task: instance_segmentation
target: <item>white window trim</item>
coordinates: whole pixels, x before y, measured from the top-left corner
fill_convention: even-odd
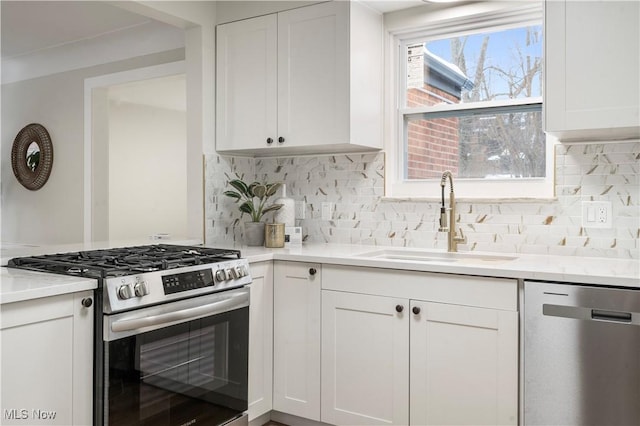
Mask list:
[[[479,4],[465,5],[435,12],[423,7],[424,13],[417,13],[414,8],[411,15],[396,14],[385,16],[385,54],[386,58],[385,81],[385,141],[386,161],[385,198],[438,198],[440,194],[439,179],[432,179],[405,181],[403,177],[403,149],[399,141],[403,139],[404,109],[399,107],[403,104],[404,95],[398,88],[403,71],[400,67],[400,46],[419,37],[442,35],[463,34],[487,28],[507,28],[542,22],[542,3],[528,3],[487,2]],[[515,181],[479,179],[455,179],[456,199],[548,199],[554,197],[554,146],[557,142],[554,137],[546,136],[546,178],[519,179]],[[495,106],[513,104],[518,104],[518,100],[495,103]],[[435,112],[434,107],[429,107],[428,112]],[[412,108],[411,112],[419,112],[419,108]],[[423,30],[428,25],[429,31]]]

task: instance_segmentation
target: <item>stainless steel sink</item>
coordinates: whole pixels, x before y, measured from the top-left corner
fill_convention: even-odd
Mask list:
[[[364,257],[380,259],[399,260],[421,262],[441,262],[446,263],[463,262],[467,263],[508,262],[518,258],[511,256],[472,253],[450,252],[439,252],[415,250],[397,249],[384,249],[367,252],[358,255],[358,257]]]

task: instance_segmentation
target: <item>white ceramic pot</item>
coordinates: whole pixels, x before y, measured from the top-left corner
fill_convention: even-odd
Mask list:
[[[244,241],[246,245],[251,246],[263,246],[265,237],[265,222],[244,222]]]

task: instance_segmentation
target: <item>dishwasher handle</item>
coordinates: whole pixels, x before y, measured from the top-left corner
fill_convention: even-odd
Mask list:
[[[591,317],[593,320],[618,322],[625,323],[631,323],[632,317],[632,313],[626,312],[621,312],[591,309]]]
[[[542,309],[544,316],[560,317],[573,319],[599,321],[604,322],[626,324],[640,326],[640,313],[619,311],[606,310],[584,307],[549,304],[543,304]]]

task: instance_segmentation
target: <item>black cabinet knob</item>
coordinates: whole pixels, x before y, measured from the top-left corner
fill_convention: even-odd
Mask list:
[[[279,137],[278,140],[279,143],[283,143],[285,142],[285,138],[283,137]]]
[[[309,274],[313,276],[314,275],[318,272],[317,271],[315,268],[310,268],[309,270]]]
[[[82,306],[86,308],[88,308],[92,306],[93,302],[92,298],[83,298],[81,302]]]
[[[412,308],[412,312],[416,315],[417,315],[421,312],[421,308],[417,306],[415,306]]]
[[[396,305],[395,310],[399,313],[403,312],[404,307],[401,305]]]
[[[268,143],[266,144],[271,144],[273,143],[273,139],[271,138],[267,138],[266,142]]]

